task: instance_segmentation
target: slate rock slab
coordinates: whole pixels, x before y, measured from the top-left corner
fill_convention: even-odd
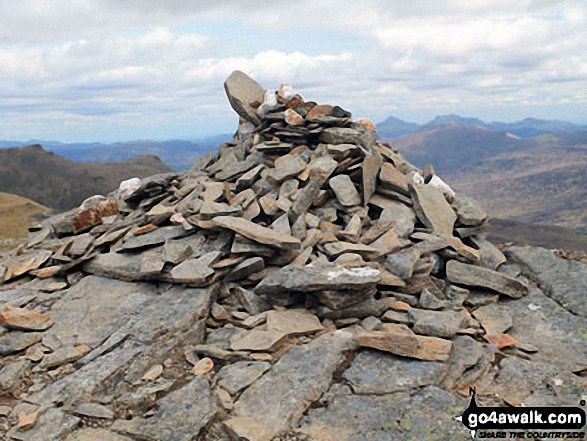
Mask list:
[[[555,256],[553,252],[545,249],[532,247],[510,247],[505,250],[505,254],[510,260],[520,265],[527,276],[538,283],[543,292],[574,314],[587,318],[587,303],[584,298],[587,291],[587,265],[577,261],[564,260]]]
[[[226,216],[218,216],[213,219],[212,223],[217,226],[231,230],[244,236],[256,242],[276,247],[282,249],[299,249],[301,245],[300,241],[293,237],[259,225],[245,219]]]
[[[435,384],[443,373],[445,368],[442,363],[431,361],[421,361],[370,350],[362,350],[344,373],[343,378],[348,382],[355,394],[360,395],[374,394],[378,395],[398,392]]]
[[[46,332],[43,340],[46,345],[54,349],[62,346],[87,345],[94,348],[128,321],[131,316],[137,313],[149,302],[155,299],[156,289],[155,285],[133,283],[93,276],[87,276],[77,284],[65,292],[61,299],[51,308],[51,315],[56,319],[56,325]]]
[[[312,409],[304,419],[299,432],[311,436],[314,441],[387,441],[392,440],[407,441],[416,440],[467,441],[471,439],[469,432],[453,418],[466,409],[468,401],[433,386],[428,386],[412,397],[404,392],[383,395],[365,396],[346,394],[334,396],[325,408]]]
[[[536,348],[537,352],[525,355],[533,361],[549,363],[571,372],[576,372],[587,369],[587,338],[585,321],[584,317],[573,315],[536,288],[532,288],[529,295],[516,301],[508,300],[506,304],[512,317],[512,326],[508,332],[517,342],[520,347],[530,346]]]
[[[215,378],[216,385],[224,389],[231,394],[234,395],[246,388],[271,368],[271,363],[260,361],[240,361],[225,366],[219,371]]]
[[[55,441],[62,440],[72,432],[77,426],[81,419],[68,414],[59,409],[51,408],[41,415],[33,428],[28,431],[19,433],[17,438],[23,441]]]
[[[491,289],[508,296],[517,299],[522,297],[528,293],[528,287],[516,279],[489,269],[466,264],[453,260],[449,260],[446,265],[447,279],[455,283],[471,286],[477,286]]]
[[[245,391],[235,405],[236,416],[253,418],[268,429],[273,434],[293,428],[298,422],[310,404],[318,399],[329,387],[333,374],[344,360],[343,351],[351,349],[352,343],[351,336],[348,332],[337,331],[318,338],[306,345],[296,346],[284,355],[263,377],[258,380]]]
[[[192,440],[210,420],[214,417],[218,410],[209,386],[208,381],[205,376],[198,376],[186,385],[177,390],[170,393],[158,401],[158,408],[155,414],[148,419],[136,418],[130,421],[119,420],[114,424],[113,429],[122,433],[154,440],[187,441]]]
[[[263,294],[284,292],[291,291],[308,292],[335,289],[362,289],[372,287],[380,280],[380,274],[379,270],[367,267],[355,268],[347,268],[329,263],[327,264],[314,264],[302,266],[291,266],[282,268],[265,278],[255,289],[258,294]]]
[[[68,436],[65,441],[131,441],[131,439],[127,437],[116,434],[105,429],[99,429],[85,428],[75,432]]]

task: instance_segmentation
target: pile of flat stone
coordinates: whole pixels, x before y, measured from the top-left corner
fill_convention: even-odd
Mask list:
[[[296,424],[346,359],[343,354],[363,346],[418,360],[442,362],[453,367],[440,376],[444,390],[466,390],[493,366],[494,349],[534,352],[507,334],[513,322],[501,299],[527,296],[528,284],[484,236],[488,229],[487,215],[471,198],[456,194],[428,167],[421,171],[386,144],[377,141],[375,128],[369,120],[355,120],[344,108],[307,102],[287,85],[270,92],[238,70],[227,79],[224,89],[241,122],[233,139],[199,160],[192,170],[126,181],[112,195],[91,197],[77,209],[52,218],[34,228],[28,245],[0,261],[1,313],[0,353],[12,360],[0,373],[2,390],[27,397],[28,408],[6,427],[15,439],[23,439],[43,425],[74,429],[80,421],[111,421],[113,431],[146,439],[187,439],[221,421],[226,432],[235,439],[267,440]],[[303,362],[311,357],[317,384],[295,377],[295,365]],[[273,388],[282,395],[286,386],[290,398],[285,404],[279,395],[260,404],[258,394]],[[194,393],[199,395],[197,416],[188,404],[178,411],[176,404]],[[213,375],[214,400],[206,377]],[[283,373],[297,382],[285,385]],[[187,429],[175,425],[185,417]],[[45,417],[42,425],[30,421]]]

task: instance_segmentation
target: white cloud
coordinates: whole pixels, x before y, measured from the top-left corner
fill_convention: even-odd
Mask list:
[[[396,1],[368,0],[361,2],[327,0],[318,2],[306,0],[276,2],[231,0],[218,2],[185,0],[170,2],[135,0],[127,1],[23,0],[14,8],[14,3],[0,0],[0,131],[20,134],[19,121],[28,129],[38,127],[39,133],[31,133],[31,137],[65,133],[55,121],[78,121],[99,130],[100,124],[138,126],[151,123],[173,130],[176,121],[184,121],[188,132],[190,118],[194,135],[201,129],[225,130],[234,119],[223,95],[222,82],[233,69],[245,70],[267,87],[277,87],[281,81],[291,82],[310,99],[343,105],[358,114],[382,119],[392,109],[399,116],[425,116],[446,111],[469,111],[485,107],[546,105],[550,102],[569,105],[584,104],[587,87],[587,6],[583,1],[503,0]],[[357,41],[356,45],[339,41],[346,35]],[[51,124],[42,124],[44,114]],[[569,116],[553,114],[553,118],[565,118]]]

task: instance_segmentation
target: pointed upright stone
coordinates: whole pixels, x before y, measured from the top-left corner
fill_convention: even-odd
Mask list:
[[[224,83],[224,87],[229,101],[233,109],[243,118],[257,125],[261,122],[256,110],[260,106],[263,101],[265,91],[257,82],[243,72],[237,70],[233,72]]]
[[[418,216],[424,225],[431,230],[431,232],[439,236],[452,236],[455,222],[457,219],[457,215],[442,193],[439,189],[431,186],[414,183],[411,187],[412,198],[414,202],[414,208]]]

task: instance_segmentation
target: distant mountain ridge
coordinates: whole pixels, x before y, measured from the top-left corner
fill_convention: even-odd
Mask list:
[[[569,133],[583,131],[587,131],[587,125],[578,125],[570,122],[558,120],[544,120],[532,118],[526,118],[522,120],[510,123],[500,122],[495,122],[487,123],[477,118],[463,117],[453,114],[439,115],[432,120],[424,124],[420,124],[404,121],[395,117],[391,116],[377,125],[378,134],[380,138],[393,138],[413,133],[431,127],[446,125],[456,123],[466,126],[482,128],[492,131],[506,132],[522,138],[531,138],[543,135],[552,134]]]
[[[39,145],[32,145],[20,148],[0,148],[0,191],[24,197],[51,208],[58,210],[65,210],[78,206],[83,200],[92,195],[99,194],[105,195],[119,187],[120,181],[134,177],[143,178],[172,170],[154,155],[144,155],[122,162],[106,163],[77,163],[45,150]]]
[[[413,133],[383,140],[400,152],[411,162],[420,167],[431,163],[439,175],[454,188],[477,199],[493,217],[529,223],[549,224],[583,231],[587,230],[587,212],[584,207],[587,195],[587,131],[543,135],[532,138],[521,138],[502,131],[494,131],[484,128],[452,122],[447,124],[429,125]]]
[[[160,141],[140,140],[125,142],[109,143],[63,143],[54,141],[30,140],[25,142],[13,141],[0,141],[0,147],[22,147],[35,144],[42,145],[44,149],[50,151],[71,161],[93,163],[100,162],[104,163],[125,161],[141,155],[155,155],[174,170],[188,170],[201,155],[217,149],[218,145],[232,137],[226,133],[217,136],[195,140],[174,140]]]

